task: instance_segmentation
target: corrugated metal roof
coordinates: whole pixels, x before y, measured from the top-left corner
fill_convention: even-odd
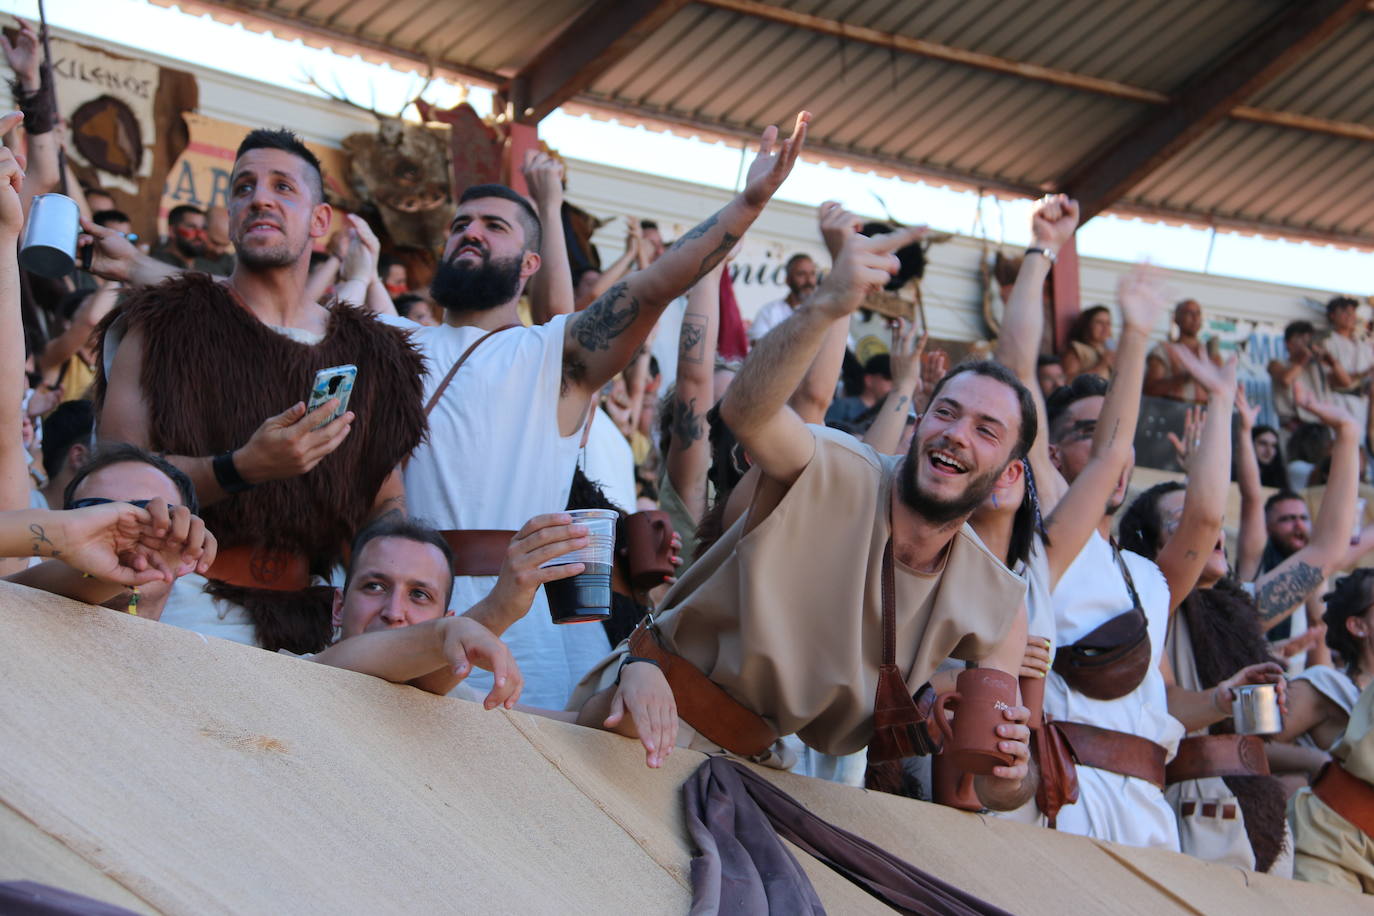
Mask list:
[[[1057,5],[999,0],[699,0],[685,4],[641,40],[578,85],[569,102],[652,124],[729,137],[754,135],[769,123],[787,124],[802,107],[813,111],[811,155],[1001,192],[1034,194],[1055,187],[1154,114],[1257,30],[1294,8],[1278,0],[1065,0]],[[1339,28],[1216,124],[1147,172],[1112,207],[1122,211],[1374,247],[1374,72],[1366,64],[1374,39],[1374,14],[1344,10]],[[501,85],[534,63],[559,33],[588,10],[614,17],[635,4],[560,0],[191,0],[178,5],[334,45]]]

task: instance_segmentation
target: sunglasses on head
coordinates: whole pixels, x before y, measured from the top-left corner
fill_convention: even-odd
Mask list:
[[[139,508],[146,508],[153,500],[149,499],[135,500],[119,500],[97,497],[89,497],[73,501],[69,508],[73,510],[85,508],[98,505],[120,502],[128,503]]]

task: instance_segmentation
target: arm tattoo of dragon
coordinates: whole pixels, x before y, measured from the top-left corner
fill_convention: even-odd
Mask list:
[[[702,439],[705,433],[703,422],[704,415],[695,411],[696,398],[692,398],[685,402],[680,398],[674,397],[672,408],[671,430],[674,440],[681,443],[684,447]]]
[[[1262,620],[1267,621],[1277,618],[1303,601],[1307,595],[1320,585],[1324,578],[1320,569],[1305,562],[1298,562],[1294,567],[1278,574],[1258,587],[1255,599]]]
[[[609,349],[615,339],[633,324],[640,311],[640,301],[630,292],[626,283],[622,281],[612,287],[576,318],[571,330],[574,340],[588,351],[593,352]]]

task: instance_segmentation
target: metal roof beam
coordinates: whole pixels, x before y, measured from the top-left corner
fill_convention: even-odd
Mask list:
[[[1057,186],[1080,201],[1084,221],[1118,202],[1125,194],[1227,116],[1231,110],[1295,65],[1304,55],[1365,9],[1370,0],[1312,0],[1287,6],[1190,79],[1175,94],[1172,102],[1145,117],[1137,126],[1112,139],[1068,171]]]
[[[1015,60],[834,20],[755,0],[697,0],[702,5],[763,19],[775,23],[874,46],[1021,78],[1122,99],[1156,105],[1167,103],[1170,98],[1167,94],[1121,82]]]
[[[604,72],[631,52],[686,4],[689,0],[596,0],[559,33],[510,81],[503,94],[508,98],[514,119],[524,123],[536,123],[559,106],[587,88]]]

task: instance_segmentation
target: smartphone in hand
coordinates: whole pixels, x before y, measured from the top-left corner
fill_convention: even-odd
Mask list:
[[[307,402],[307,412],[312,411],[332,399],[337,398],[339,403],[329,416],[315,428],[326,425],[347,411],[357,372],[356,366],[349,364],[319,370],[316,374]]]

